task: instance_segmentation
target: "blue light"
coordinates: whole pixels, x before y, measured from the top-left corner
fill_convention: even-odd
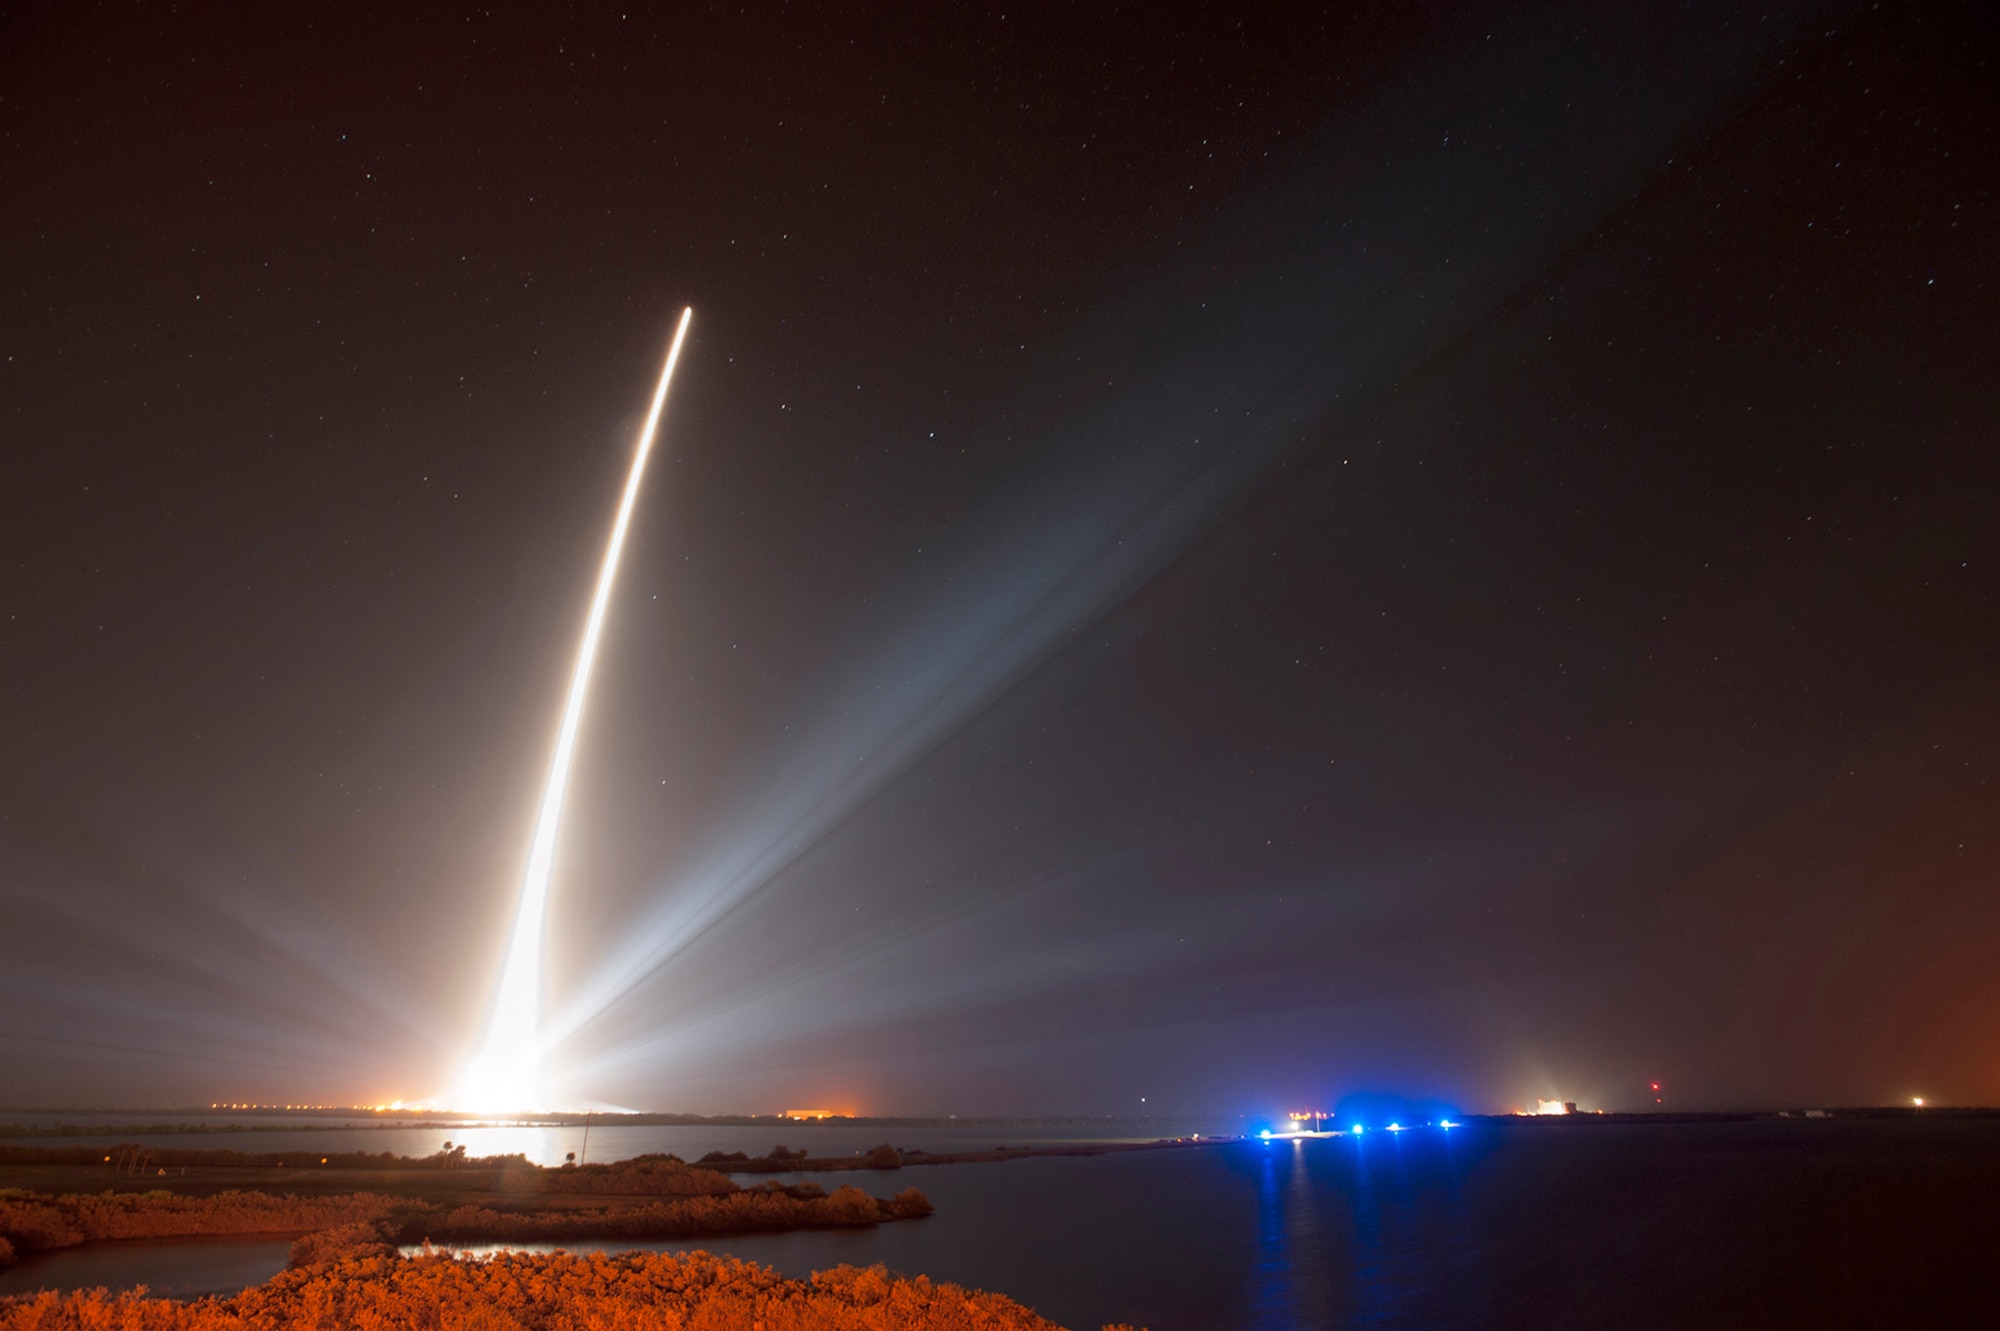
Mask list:
[[[1448,1130],[1461,1125],[1448,1119],[1440,1121],[1439,1127]]]
[[[1269,1129],[1264,1129],[1259,1132],[1259,1138],[1267,1141],[1271,1138],[1272,1134]]]
[[[1360,1124],[1353,1124],[1350,1131],[1355,1135],[1361,1135],[1365,1130],[1364,1126]]]

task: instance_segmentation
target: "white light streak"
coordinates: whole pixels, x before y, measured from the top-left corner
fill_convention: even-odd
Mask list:
[[[600,635],[633,509],[693,310],[683,311],[647,415],[611,533],[572,674],[527,863],[515,922],[483,1049],[462,1074],[453,1107],[484,1111],[528,1110],[549,1107],[541,1103],[539,1013],[544,924],[554,852],[569,773]]]

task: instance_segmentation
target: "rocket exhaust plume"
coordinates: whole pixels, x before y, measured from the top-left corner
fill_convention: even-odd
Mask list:
[[[539,1078],[539,1012],[543,930],[554,851],[570,768],[602,626],[638,492],[693,310],[683,310],[645,421],[609,539],[571,677],[522,884],[519,905],[483,1048],[462,1073],[453,1107],[485,1111],[544,1109]]]

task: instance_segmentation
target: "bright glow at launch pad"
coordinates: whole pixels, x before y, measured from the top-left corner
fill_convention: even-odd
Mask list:
[[[686,308],[681,316],[642,430],[610,536],[571,677],[525,871],[518,908],[483,1047],[462,1073],[450,1107],[486,1112],[549,1109],[539,1074],[541,1055],[539,1016],[544,924],[554,852],[568,778],[599,639],[632,513],[693,310]]]

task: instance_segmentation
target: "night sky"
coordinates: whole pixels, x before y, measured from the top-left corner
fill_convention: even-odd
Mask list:
[[[45,5],[0,18],[0,1104],[363,1103],[440,1094],[481,1037],[577,633],[641,414],[680,307],[696,313],[610,614],[558,854],[546,1003],[563,1103],[714,1112],[820,1105],[876,1113],[1266,1113],[1369,1089],[1501,1110],[1542,1095],[1610,1108],[1743,1106],[2000,1101],[2000,247],[1994,22],[1981,5],[1780,4],[1381,5],[1356,11],[977,6],[449,7]]]

